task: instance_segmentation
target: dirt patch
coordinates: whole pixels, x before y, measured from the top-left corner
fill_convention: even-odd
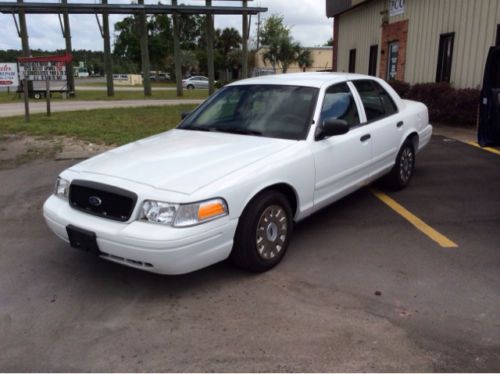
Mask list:
[[[0,138],[0,169],[9,169],[25,163],[42,160],[53,159],[61,160],[66,159],[83,159],[91,157],[102,152],[114,148],[111,146],[96,144],[76,139],[59,136],[47,138],[45,137],[36,137],[25,135],[2,135]]]

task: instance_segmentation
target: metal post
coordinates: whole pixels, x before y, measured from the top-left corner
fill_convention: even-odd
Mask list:
[[[248,15],[247,13],[243,13],[242,34],[242,78],[248,78],[248,22]],[[248,5],[248,1],[247,0],[243,0],[243,6],[245,9]]]
[[[23,80],[24,103],[25,109],[25,121],[27,124],[30,120],[29,100],[29,96],[28,81],[25,77]]]
[[[209,96],[214,92],[215,71],[214,70],[214,29],[213,14],[207,13],[206,18],[206,23],[207,45],[207,62],[208,68],[209,90]],[[206,7],[212,6],[212,0],[206,0]]]
[[[50,81],[48,77],[47,76],[46,83],[46,100],[47,112],[47,116],[50,117],[51,115],[51,105],[50,86]]]
[[[113,73],[113,69],[111,51],[110,41],[109,20],[109,14],[104,10],[102,16],[103,20],[102,29],[103,29],[104,49],[104,55],[105,71],[107,83],[107,96],[110,97],[114,96]],[[107,5],[109,0],[101,0],[103,5]]]
[[[179,15],[176,11],[173,14],[173,24],[174,54],[175,67],[176,85],[176,90],[179,97],[183,96],[182,79],[182,70],[181,61],[180,42],[179,40],[180,36],[180,32]],[[177,0],[172,0],[172,6],[177,6]]]
[[[138,16],[139,22],[141,55],[144,91],[144,96],[151,96],[152,92],[150,74],[150,60],[148,44],[148,37],[147,18],[145,12],[141,12]],[[139,6],[144,4],[144,0],[139,0],[138,2]]]
[[[66,53],[71,54],[72,52],[71,30],[70,27],[69,15],[66,10],[63,14],[64,31],[64,35],[66,47]],[[68,90],[70,94],[75,92],[75,84],[73,70],[73,65],[71,61],[66,64],[67,80]],[[62,0],[62,4],[67,4],[67,0]]]

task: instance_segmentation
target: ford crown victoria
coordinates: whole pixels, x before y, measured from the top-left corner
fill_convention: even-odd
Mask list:
[[[109,151],[77,164],[62,172],[57,180],[54,193],[44,204],[44,218],[57,236],[82,250],[92,252],[105,259],[148,271],[166,274],[187,273],[230,258],[236,265],[255,272],[267,271],[281,261],[291,240],[294,224],[339,199],[381,177],[393,188],[405,188],[412,178],[417,153],[428,144],[432,133],[427,108],[421,103],[404,100],[383,80],[367,76],[337,73],[301,73],[255,78],[239,81],[222,88],[184,118],[177,128]]]

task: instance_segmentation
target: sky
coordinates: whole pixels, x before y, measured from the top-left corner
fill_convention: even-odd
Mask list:
[[[325,0],[254,0],[249,2],[249,6],[259,6],[268,8],[268,12],[263,14],[263,18],[274,14],[283,15],[285,24],[291,28],[293,38],[304,46],[319,46],[325,44],[332,35],[332,19],[327,18],[325,12]],[[27,20],[30,48],[48,50],[63,49],[65,44],[61,32],[59,21],[57,15],[27,15]],[[70,15],[73,49],[103,50],[103,44],[96,20],[94,15]],[[0,14],[0,50],[9,49],[21,49],[21,43],[16,31],[15,24],[11,15]],[[215,16],[215,28],[233,27],[241,31],[241,16]],[[203,1],[189,0],[181,0],[178,2],[190,5],[202,5]],[[122,19],[121,15],[110,15],[111,33],[114,23]],[[212,5],[239,5],[240,2],[214,1]],[[255,36],[257,16],[252,16],[251,38]],[[100,0],[67,0],[71,3],[96,3]],[[124,4],[132,2],[128,0],[109,0],[109,3],[119,3]],[[59,0],[39,0],[35,2],[53,3]],[[159,0],[145,0],[146,3],[157,4]],[[162,0],[166,4],[170,4],[170,0]],[[0,0],[1,1],[14,1],[12,0]],[[29,2],[34,0],[24,0]]]

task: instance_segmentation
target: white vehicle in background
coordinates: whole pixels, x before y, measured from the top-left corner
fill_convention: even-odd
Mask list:
[[[158,273],[175,274],[190,272],[230,258],[240,267],[257,272],[266,271],[279,263],[287,250],[295,223],[337,200],[381,177],[395,188],[404,188],[409,184],[413,174],[417,152],[427,145],[432,135],[427,108],[421,103],[402,100],[390,86],[382,80],[367,76],[336,73],[301,73],[261,77],[239,81],[222,88],[186,117],[177,128],[107,152],[71,167],[60,174],[53,194],[44,204],[44,216],[51,229],[61,238],[77,248],[95,253],[100,257],[129,266]]]
[[[208,89],[209,87],[209,80],[207,77],[201,76],[193,76],[182,80],[182,84],[183,88],[188,89]]]

